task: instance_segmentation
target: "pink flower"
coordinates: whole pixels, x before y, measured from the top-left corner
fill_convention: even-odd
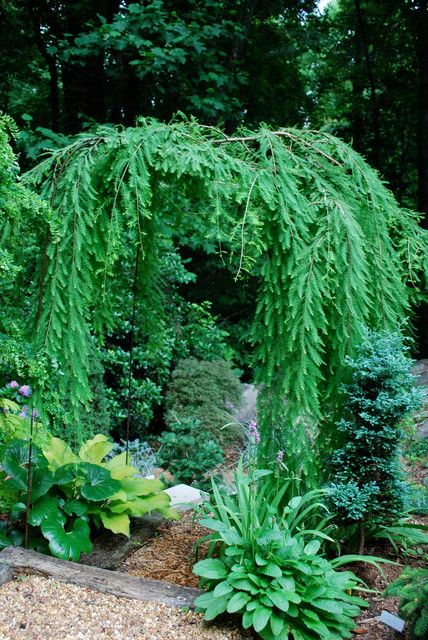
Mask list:
[[[14,381],[9,382],[7,386],[12,389],[15,389],[19,387],[19,383],[17,381],[13,380]]]
[[[260,442],[260,434],[257,427],[257,423],[253,420],[251,420],[248,425],[248,433],[250,438],[253,439],[254,443],[257,444]]]
[[[31,396],[32,391],[30,386],[28,385],[23,385],[19,388],[18,392],[24,397],[28,397]]]

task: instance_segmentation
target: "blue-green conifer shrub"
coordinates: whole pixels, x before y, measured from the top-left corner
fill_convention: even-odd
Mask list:
[[[364,341],[356,351],[354,356],[347,359],[351,381],[343,387],[345,407],[344,416],[338,423],[338,429],[343,438],[343,446],[334,451],[332,457],[333,474],[331,488],[331,496],[337,516],[345,524],[359,524],[362,535],[359,546],[364,546],[364,531],[365,523],[372,525],[387,525],[395,522],[404,514],[406,506],[406,491],[399,459],[400,445],[403,435],[400,425],[404,417],[415,411],[421,405],[421,392],[415,385],[411,370],[412,360],[406,355],[407,349],[398,333],[368,332]]]

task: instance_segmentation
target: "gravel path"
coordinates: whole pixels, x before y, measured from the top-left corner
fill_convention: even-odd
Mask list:
[[[183,611],[157,603],[139,601],[107,595],[88,589],[36,576],[22,576],[0,587],[0,640],[16,640],[20,639],[43,640],[242,640],[252,637],[232,626],[207,625],[198,614]]]

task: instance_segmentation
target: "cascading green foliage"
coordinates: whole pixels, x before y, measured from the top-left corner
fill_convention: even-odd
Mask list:
[[[259,129],[228,137],[221,131],[188,120],[164,124],[151,120],[140,120],[135,128],[101,127],[94,133],[79,135],[72,144],[54,153],[27,175],[26,183],[40,186],[43,194],[51,200],[50,235],[45,257],[46,265],[41,284],[42,297],[37,332],[40,345],[60,363],[63,374],[59,382],[76,410],[88,400],[88,337],[93,328],[99,332],[114,325],[114,310],[109,303],[112,282],[120,278],[120,265],[125,260],[138,263],[138,295],[147,300],[159,295],[157,284],[157,250],[162,234],[183,231],[182,225],[193,218],[203,222],[208,236],[219,243],[220,251],[229,250],[239,278],[252,268],[261,278],[253,331],[258,382],[264,383],[261,404],[260,426],[265,457],[284,449],[291,467],[304,465],[308,445],[316,436],[315,424],[336,396],[345,357],[360,340],[365,326],[392,329],[409,313],[409,297],[420,270],[425,240],[415,214],[401,210],[373,170],[351,148],[328,134],[309,131]]]

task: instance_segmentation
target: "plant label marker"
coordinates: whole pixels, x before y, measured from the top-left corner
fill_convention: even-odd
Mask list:
[[[398,632],[403,632],[405,625],[405,621],[397,616],[393,615],[386,611],[382,610],[380,618],[380,622],[384,623],[384,624]]]

